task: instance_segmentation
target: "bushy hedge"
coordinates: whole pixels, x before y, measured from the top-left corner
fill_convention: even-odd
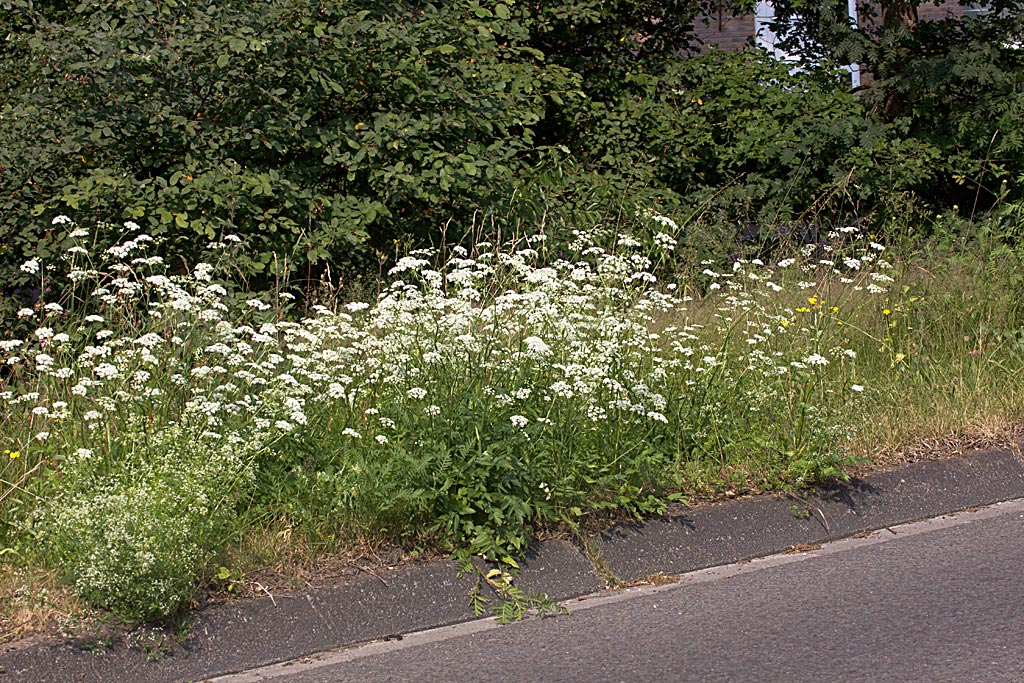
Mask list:
[[[578,78],[567,70],[545,65],[541,54],[523,45],[524,31],[503,3],[469,1],[434,4],[316,3],[282,0],[259,4],[232,2],[204,5],[121,1],[82,5],[61,23],[46,23],[11,34],[0,68],[5,103],[0,111],[0,224],[8,248],[20,255],[45,255],[59,247],[52,232],[33,219],[70,211],[84,219],[117,216],[144,222],[153,235],[167,235],[176,252],[192,257],[192,244],[230,232],[243,232],[254,248],[237,265],[249,273],[292,266],[351,260],[350,248],[373,238],[377,243],[463,217],[511,193],[534,145],[533,126],[543,117],[547,103],[578,92]]]
[[[701,2],[634,3],[569,0],[559,3],[458,0],[436,3],[341,0],[313,5],[297,0],[200,6],[176,1],[111,0],[100,4],[2,0],[0,17],[10,29],[0,46],[0,267],[4,316],[36,300],[47,282],[18,270],[28,257],[46,258],[66,247],[49,223],[54,214],[72,213],[84,224],[113,219],[141,221],[181,263],[198,258],[196,245],[232,232],[251,245],[233,265],[243,274],[302,285],[330,272],[377,272],[396,247],[436,242],[448,220],[463,227],[482,215],[520,226],[636,223],[637,206],[655,207],[684,225],[677,257],[685,265],[794,233],[812,238],[817,225],[873,220],[877,226],[916,205],[941,210],[957,204],[966,215],[1019,197],[1022,62],[1010,43],[992,43],[998,21],[925,27],[891,47],[912,62],[893,74],[884,71],[883,36],[860,51],[886,76],[874,90],[852,94],[842,71],[823,61],[797,72],[753,50],[681,59]],[[893,90],[908,94],[903,116],[888,116],[878,102]],[[112,245],[119,235],[100,229],[96,246]],[[852,58],[853,52],[824,47],[819,55]],[[951,36],[947,48],[935,36]]]

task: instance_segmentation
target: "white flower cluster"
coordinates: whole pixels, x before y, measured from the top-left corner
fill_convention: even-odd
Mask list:
[[[546,262],[539,251],[540,235],[500,249],[486,243],[450,250],[448,260],[421,250],[399,260],[391,270],[392,282],[374,302],[351,302],[335,309],[315,306],[305,320],[282,320],[268,296],[235,296],[211,264],[201,263],[182,275],[146,255],[149,237],[136,228],[131,239],[97,257],[113,263],[77,271],[71,286],[91,310],[79,317],[52,302],[18,314],[23,317],[46,316],[30,340],[0,340],[0,358],[24,379],[25,390],[0,392],[5,411],[22,415],[39,445],[60,453],[70,468],[100,472],[111,454],[111,434],[126,441],[116,448],[147,450],[172,435],[226,471],[249,472],[270,453],[316,452],[339,460],[316,476],[327,480],[386,453],[416,453],[424,444],[481,441],[535,446],[546,437],[557,452],[572,438],[617,454],[643,446],[684,457],[671,449],[706,437],[725,406],[767,416],[795,403],[793,392],[823,373],[852,372],[856,353],[826,338],[827,307],[807,296],[821,287],[823,270],[866,283],[865,292],[886,291],[893,281],[879,255],[881,244],[847,255],[837,250],[824,259],[812,248],[774,268],[757,259],[704,269],[708,292],[697,311],[690,311],[680,288],[658,286],[651,259],[634,251],[630,236],[618,236],[615,253],[599,248],[587,231],[577,231],[565,257]],[[92,504],[77,499],[59,525],[83,524],[90,510],[104,516],[132,503],[110,495]],[[787,295],[808,302],[805,314],[773,307],[770,302]],[[134,541],[133,530],[118,528],[118,554]],[[657,233],[654,242],[667,251],[676,245],[671,234]],[[863,388],[851,374],[843,385],[858,394]],[[656,224],[675,231],[672,220],[651,216]],[[148,492],[133,492],[147,506]]]

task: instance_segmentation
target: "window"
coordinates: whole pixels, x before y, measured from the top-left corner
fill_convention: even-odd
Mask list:
[[[790,62],[799,60],[798,56],[791,55],[776,47],[777,36],[772,29],[771,25],[775,18],[775,6],[770,0],[760,0],[756,3],[754,26],[756,45],[774,55],[777,60]]]

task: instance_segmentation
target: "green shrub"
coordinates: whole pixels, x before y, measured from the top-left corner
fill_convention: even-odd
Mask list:
[[[218,439],[173,426],[164,426],[138,443],[129,457],[104,465],[89,461],[111,456],[82,448],[69,455],[60,471],[66,478],[48,500],[39,533],[78,592],[87,601],[130,619],[149,620],[170,617],[190,604],[211,559],[230,537],[238,494],[251,486],[251,445],[237,443],[238,439]],[[126,434],[116,434],[116,440],[126,441]]]
[[[624,78],[615,93],[602,100],[574,100],[556,112],[565,122],[560,140],[571,148],[579,170],[569,167],[562,192],[571,203],[600,194],[602,200],[591,203],[606,209],[623,196],[676,217],[681,226],[678,270],[691,273],[693,263],[743,254],[763,256],[791,241],[816,241],[833,227],[869,222],[879,235],[907,204],[921,203],[940,176],[941,147],[906,136],[904,126],[873,121],[860,99],[849,90],[848,74],[825,63],[797,73],[758,50],[711,52],[684,60],[665,60],[652,72],[634,71]],[[636,211],[624,210],[617,219],[626,226]],[[529,182],[519,192],[529,193]]]
[[[859,92],[872,122],[891,128],[892,144],[904,138],[909,150],[929,149],[932,168],[916,189],[921,198],[940,211],[958,204],[971,219],[993,206],[1002,197],[1001,181],[1017,181],[1011,189],[1014,200],[1020,196],[1019,178],[1024,170],[1024,139],[1020,131],[1024,68],[1020,41],[1024,24],[1024,4],[1017,0],[982,0],[970,3],[972,11],[959,17],[951,11],[942,20],[920,20],[918,8],[928,3],[918,0],[901,0],[882,4],[858,2],[859,23],[850,23],[847,6],[837,3],[815,3],[802,0],[775,1],[776,30],[781,48],[803,57],[801,66],[814,69],[823,58],[842,64],[859,63],[870,76]],[[888,164],[878,169],[887,176]]]
[[[31,287],[15,265],[30,257],[48,258],[60,252],[59,232],[29,217],[73,213],[84,223],[118,216],[143,223],[148,233],[166,237],[165,252],[196,262],[194,246],[229,233],[243,235],[250,249],[237,255],[236,267],[247,273],[298,273],[314,281],[323,265],[361,264],[395,237],[425,238],[451,217],[460,220],[512,193],[516,179],[529,167],[534,128],[551,100],[574,95],[578,79],[566,70],[544,65],[542,55],[522,45],[527,33],[504,4],[469,0],[430,6],[414,2],[382,6],[352,1],[313,5],[292,0],[267,3],[230,2],[213,4],[113,2],[80,6],[51,23],[20,1],[13,4],[34,21],[17,22],[0,55],[4,102],[0,107],[0,233],[9,257],[0,273],[7,287]],[[99,245],[114,244],[117,234],[98,234]]]

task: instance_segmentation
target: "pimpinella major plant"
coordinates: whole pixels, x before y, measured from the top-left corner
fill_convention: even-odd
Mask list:
[[[703,292],[658,282],[651,267],[672,254],[674,236],[657,234],[645,250],[631,236],[576,231],[568,243],[553,248],[539,235],[491,244],[410,253],[390,269],[390,283],[375,301],[312,307],[305,318],[289,318],[265,296],[241,291],[208,262],[175,271],[147,252],[152,239],[131,223],[122,242],[98,254],[89,253],[89,231],[60,218],[69,240],[62,269],[26,263],[40,278],[43,301],[20,314],[33,333],[0,344],[9,374],[0,393],[7,414],[3,447],[19,453],[20,480],[5,468],[2,475],[4,542],[26,558],[34,542],[44,549],[41,560],[63,570],[76,590],[94,603],[135,618],[166,617],[190,602],[219,553],[269,522],[298,530],[325,549],[368,538],[446,548],[466,560],[479,555],[513,568],[536,525],[576,524],[593,515],[653,513],[663,509],[667,497],[715,479],[762,488],[793,486],[842,473],[840,409],[858,395],[855,357],[830,308],[792,304],[815,297],[838,301],[826,284],[838,278],[862,289],[882,261],[838,232],[827,259],[811,250],[775,267],[749,260],[705,271]],[[482,579],[503,588],[502,614],[516,614],[523,605],[549,606],[519,593],[502,572]],[[229,239],[210,246],[211,263],[225,258],[236,245]]]
[[[230,309],[220,301],[227,291],[212,280],[213,265],[199,263],[186,274],[168,276],[163,260],[145,253],[154,240],[132,223],[125,224],[126,240],[100,254],[89,253],[90,232],[60,217],[54,223],[67,229],[68,246],[61,264],[51,270],[31,260],[22,267],[40,277],[40,292],[60,292],[60,302],[43,300],[17,314],[35,330],[26,338],[1,342],[10,375],[0,396],[11,409],[5,426],[8,440],[22,444],[30,456],[19,472],[9,465],[3,470],[4,538],[25,561],[47,562],[62,570],[76,590],[92,603],[133,619],[165,618],[189,603],[208,562],[236,531],[236,514],[252,497],[257,456],[273,444],[274,434],[246,428],[245,397],[218,380],[225,368],[197,363],[197,355],[216,354],[219,336],[242,321],[250,306],[230,325],[223,316]],[[234,401],[227,407],[236,421],[226,430],[214,405]]]
[[[189,429],[169,425],[137,443],[135,452],[121,455],[112,476],[100,478],[88,462],[94,455],[82,448],[60,468],[69,477],[38,531],[82,598],[124,617],[146,620],[167,617],[187,606],[209,560],[225,542],[236,512],[235,493],[251,488],[253,444],[201,434]]]

